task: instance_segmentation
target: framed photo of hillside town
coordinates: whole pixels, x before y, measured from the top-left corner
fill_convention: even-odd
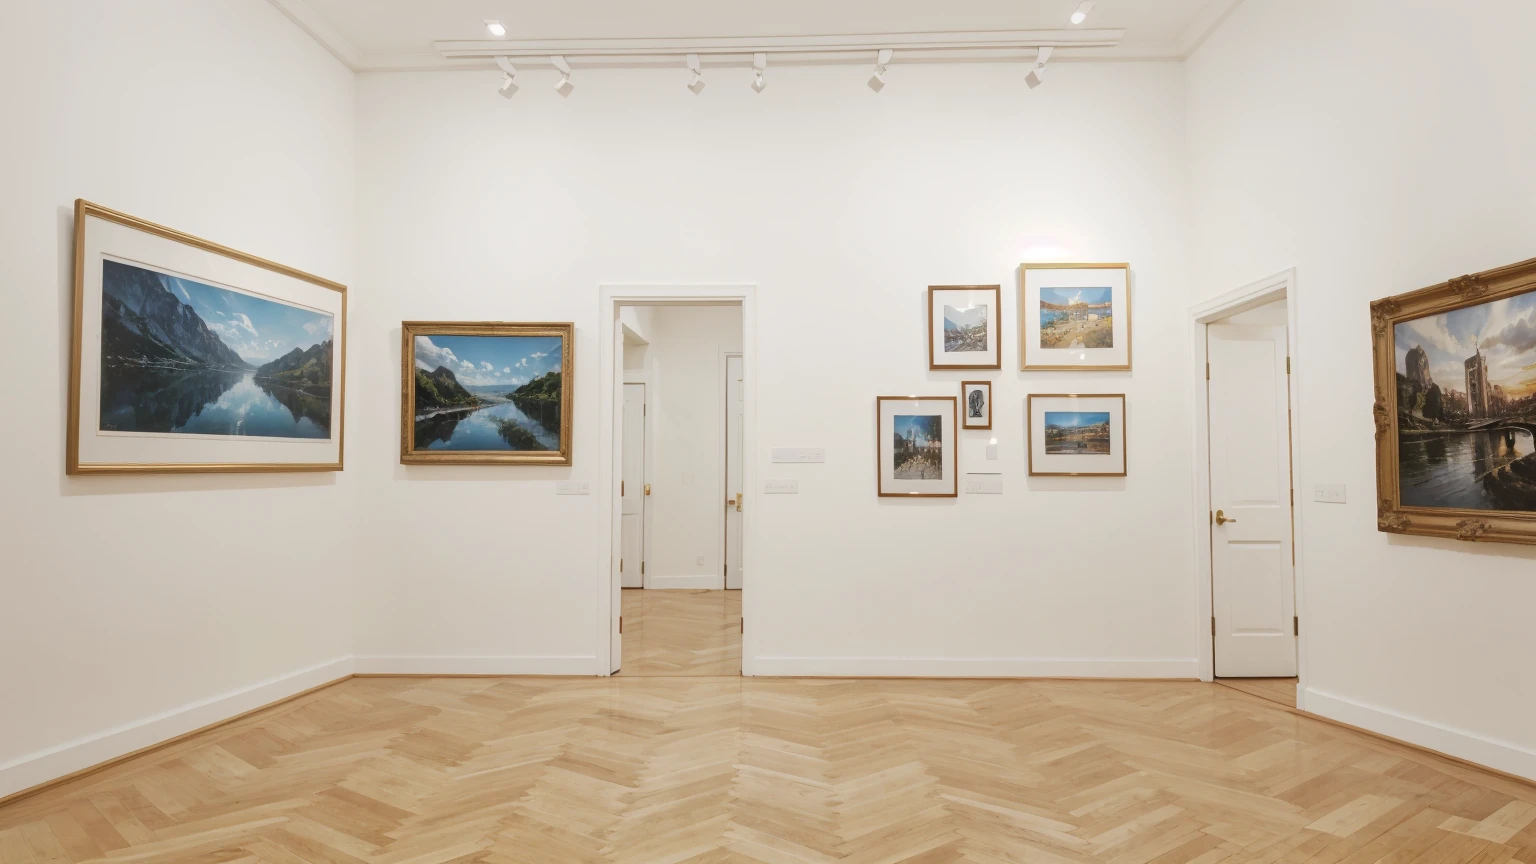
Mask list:
[[[1131,370],[1131,308],[1128,264],[1081,264],[1047,263],[1020,265],[1020,366],[1024,371],[1048,371]]]
[[[928,289],[929,307],[929,352],[930,370],[1001,370],[1001,332],[1000,285],[986,286],[932,286]]]
[[[568,465],[572,462],[573,323],[438,322],[405,322],[402,326],[402,399],[401,462],[409,464]]]
[[[1379,531],[1445,537],[1462,540],[1536,543],[1536,346],[1536,259],[1463,277],[1371,303],[1375,372],[1375,404]]]
[[[1126,476],[1126,421],[1124,394],[1081,395],[1031,394],[1027,400],[1026,411],[1028,419],[1028,473],[1032,476]]]
[[[346,311],[345,286],[78,199],[75,206],[74,305],[66,460],[68,474],[329,471],[342,470]]]
[[[878,441],[877,492],[880,497],[958,497],[956,447],[957,397],[879,396],[876,403]]]

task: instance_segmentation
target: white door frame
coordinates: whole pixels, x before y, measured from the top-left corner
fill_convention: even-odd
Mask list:
[[[743,370],[745,375],[745,355],[743,351],[731,350],[721,347],[717,359],[721,393],[718,435],[717,439],[723,442],[722,454],[725,458],[722,468],[722,494],[731,494],[729,487],[729,413],[731,409],[729,401],[729,385],[728,362],[731,357],[741,357],[743,362]],[[726,539],[728,515],[723,507],[719,510],[718,535],[721,539],[721,563],[722,589],[728,585],[728,575],[726,569],[729,556]],[[743,459],[743,483],[745,483],[745,459]]]
[[[1304,489],[1298,431],[1300,427],[1300,394],[1299,315],[1295,268],[1288,269],[1190,308],[1190,370],[1194,400],[1194,461],[1195,491],[1193,503],[1197,616],[1196,621],[1201,681],[1214,681],[1214,645],[1210,624],[1213,614],[1211,546],[1212,542],[1210,478],[1208,395],[1206,373],[1206,325],[1247,310],[1281,300],[1287,301],[1287,340],[1292,372],[1289,377],[1291,476],[1294,489]],[[1298,659],[1297,708],[1301,708],[1307,673],[1306,636],[1309,616],[1305,613],[1303,567],[1302,495],[1298,492],[1299,501],[1292,508],[1295,563],[1294,568],[1295,609],[1301,623],[1297,643]]]
[[[610,676],[609,664],[619,611],[613,607],[613,586],[618,576],[616,550],[620,544],[621,519],[618,486],[622,439],[622,352],[618,350],[620,334],[619,309],[625,305],[740,305],[742,309],[744,426],[743,433],[743,570],[753,570],[748,561],[758,547],[754,536],[758,502],[757,461],[756,322],[756,284],[632,284],[617,283],[599,285],[599,432],[597,496],[599,512],[607,512],[608,528],[600,542],[596,584],[598,594],[596,629],[598,652],[595,674]],[[753,634],[745,633],[742,638],[742,675],[754,675]],[[752,617],[752,592],[744,585],[742,597],[743,618]]]

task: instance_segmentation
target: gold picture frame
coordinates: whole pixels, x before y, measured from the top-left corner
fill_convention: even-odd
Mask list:
[[[401,462],[405,464],[496,465],[539,465],[564,466],[572,464],[572,420],[574,381],[574,323],[469,322],[440,322],[416,321],[402,323]],[[417,449],[418,425],[428,419],[417,415],[417,337],[466,337],[555,338],[560,339],[558,419],[557,445],[548,449]],[[508,381],[505,394],[497,394],[495,403],[478,401],[469,406],[434,412],[457,422],[450,414],[494,409],[499,403],[513,404],[520,414],[528,404],[517,402],[510,391],[529,383]],[[531,444],[541,439],[518,421],[495,418],[504,440],[510,448],[513,435]],[[488,397],[472,393],[473,398],[482,400]],[[460,362],[472,365],[476,362],[460,358]],[[547,426],[538,425],[537,430],[548,432]],[[547,412],[549,406],[546,402],[540,409]],[[495,367],[482,358],[479,363]],[[549,368],[541,378],[555,371]]]
[[[876,396],[877,458],[877,496],[883,498],[958,498],[958,452],[959,398],[952,396]],[[891,449],[892,478],[887,479],[886,472],[888,448],[894,447],[895,437],[900,435],[899,419],[893,415],[893,436],[886,436],[884,407],[889,403],[896,406],[902,403],[933,403],[939,406],[939,442],[937,446],[940,470],[947,464],[949,468],[948,477],[930,478],[903,478],[898,474],[894,459],[896,453]],[[948,485],[948,491],[898,490],[895,486],[905,483],[935,483]],[[942,416],[947,413],[947,424]]]
[[[65,471],[69,475],[317,472],[343,470],[344,463],[346,355],[347,341],[347,286],[81,199],[76,199],[74,213],[72,341],[70,364]],[[95,244],[89,226],[94,219],[195,250],[337,293],[335,315],[339,320],[332,323],[332,373],[327,420],[329,429],[334,429],[335,458],[318,461],[285,461],[251,462],[214,460],[202,461],[135,461],[86,459],[82,455],[82,382],[87,296],[87,249]],[[297,301],[272,297],[277,302],[297,306]],[[159,269],[162,265],[150,261],[149,267]],[[98,250],[92,256],[105,254]]]
[[[1051,477],[1128,477],[1128,420],[1125,394],[1091,394],[1028,394],[1026,401],[1027,470],[1029,476]],[[1118,400],[1119,449],[1118,453],[1119,471],[1096,470],[1070,470],[1052,471],[1036,469],[1035,402],[1037,398],[1043,400],[1049,399],[1088,400]],[[1110,426],[1106,433],[1109,450],[1101,455],[1109,457],[1115,456],[1113,431],[1115,411],[1111,410],[1108,419]],[[1039,442],[1046,451],[1048,439],[1048,436]],[[1042,454],[1042,462],[1052,455],[1047,451]],[[1085,458],[1080,454],[1075,454],[1066,458]],[[1093,453],[1086,458],[1098,458]]]
[[[996,371],[1002,368],[1003,313],[1001,307],[1001,285],[941,285],[928,287],[928,354],[930,371]],[[938,347],[940,335],[947,337],[947,332],[942,326],[943,313],[937,311],[936,305],[941,296],[951,293],[991,295],[991,306],[990,315],[983,313],[983,322],[991,321],[987,333],[990,350],[983,349],[978,352],[995,356],[994,362],[973,364],[939,362],[946,352]]]
[[[1019,268],[1018,316],[1017,327],[1019,333],[1020,371],[1130,371],[1132,367],[1132,314],[1130,267],[1129,263],[1022,263]],[[1031,363],[1028,343],[1032,334],[1038,338],[1041,327],[1039,323],[1039,302],[1031,303],[1029,295],[1029,278],[1031,272],[1059,270],[1080,271],[1094,270],[1120,271],[1119,279],[1123,282],[1124,332],[1125,351],[1124,362],[1090,363],[1055,363],[1041,362]],[[1049,351],[1066,350],[1070,349],[1037,349],[1037,358]],[[1112,317],[1110,329],[1114,330]]]
[[[1497,352],[1503,344],[1499,333],[1483,334],[1480,327],[1470,348],[1459,335],[1487,309],[1486,324],[1500,303],[1504,311],[1516,307],[1516,298],[1531,297],[1522,306],[1536,306],[1536,259],[1456,278],[1426,288],[1377,300],[1370,304],[1373,345],[1378,532],[1448,538],[1466,541],[1536,544],[1536,510],[1465,507],[1476,498],[1499,504],[1521,498],[1527,501],[1536,482],[1536,455],[1518,455],[1517,441],[1536,434],[1536,395],[1507,399],[1502,386],[1490,381],[1484,348]],[[1403,474],[1405,467],[1421,472],[1420,459],[1404,462],[1405,443],[1410,454],[1436,443],[1440,462],[1473,459],[1459,475],[1476,478],[1470,487],[1459,489],[1437,484],[1432,495],[1424,484],[1412,484],[1414,501],[1404,502]],[[1445,336],[1427,350],[1421,338],[1403,355],[1404,372],[1398,372],[1398,339],[1418,334],[1418,321],[1429,327],[1448,326]],[[1437,361],[1443,370],[1459,362],[1461,377],[1437,382],[1432,371]],[[1518,354],[1513,366],[1536,364],[1536,348],[1521,352],[1507,345]],[[1456,445],[1463,436],[1484,436],[1482,449],[1470,438],[1470,448]],[[1467,386],[1467,394],[1458,393],[1454,384]],[[1520,402],[1534,403],[1522,411]],[[1448,503],[1431,503],[1433,497]]]

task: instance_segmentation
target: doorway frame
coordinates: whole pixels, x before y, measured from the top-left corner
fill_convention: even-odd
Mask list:
[[[729,361],[731,357],[741,357],[745,376],[745,351],[731,350],[721,346],[718,352],[718,375],[720,383],[720,404],[722,409],[719,413],[718,440],[722,442],[722,494],[730,493],[729,484],[730,445],[729,438]],[[721,541],[720,571],[722,578],[722,589],[728,590],[728,574],[727,569],[729,557],[728,538],[728,515],[722,507],[718,524]],[[746,484],[745,465],[745,452],[743,452],[743,484]],[[746,570],[744,558],[741,570]],[[743,536],[745,536],[745,523],[743,523]],[[746,428],[742,428],[745,439]],[[745,517],[745,506],[742,513]]]
[[[758,500],[757,465],[757,381],[756,283],[604,283],[599,285],[599,368],[597,394],[599,405],[599,459],[596,488],[597,506],[607,514],[608,530],[601,539],[597,569],[596,674],[603,677],[611,676],[610,663],[620,610],[613,607],[613,584],[618,577],[616,549],[620,546],[621,519],[618,486],[622,439],[622,367],[620,307],[631,305],[674,306],[740,305],[742,318],[744,424],[743,435],[743,570],[754,570]],[[754,675],[753,634],[742,633],[742,676]],[[753,594],[744,583],[741,596],[743,618],[752,617]]]
[[[1302,489],[1304,475],[1299,445],[1301,369],[1299,345],[1299,307],[1296,289],[1296,271],[1294,267],[1225,293],[1189,309],[1190,371],[1194,401],[1193,443],[1195,488],[1193,498],[1194,550],[1197,608],[1196,628],[1201,681],[1214,681],[1214,642],[1210,623],[1214,615],[1211,514],[1208,380],[1206,376],[1207,348],[1207,325],[1236,314],[1280,300],[1287,302],[1287,349],[1292,371],[1288,377],[1290,473],[1293,491]],[[1294,557],[1293,576],[1296,615],[1301,623],[1297,635],[1297,682],[1296,708],[1303,709],[1307,667],[1306,637],[1310,618],[1305,613],[1303,529],[1302,495],[1291,507]]]

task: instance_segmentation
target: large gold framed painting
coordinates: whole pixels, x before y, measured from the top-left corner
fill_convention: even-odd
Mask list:
[[[401,463],[412,464],[506,465],[570,465],[572,461],[573,349],[574,324],[566,323],[452,322],[404,322],[402,326],[402,398]]]
[[[1374,344],[1378,499],[1378,527],[1382,532],[1448,537],[1462,540],[1536,543],[1536,331],[1536,260],[1454,279],[1420,290],[1371,303]]]
[[[86,202],[75,202],[74,310],[66,468],[68,474],[329,471],[342,469],[346,289],[342,285]]]

